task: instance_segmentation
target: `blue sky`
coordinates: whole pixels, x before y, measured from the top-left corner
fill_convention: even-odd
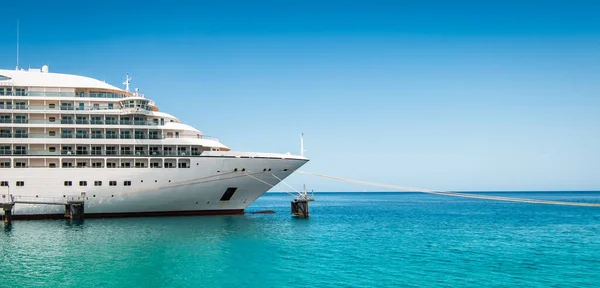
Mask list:
[[[11,1],[2,4],[0,51],[0,68],[14,68],[16,20],[20,18],[20,67],[40,67],[48,62],[52,72],[87,75],[120,86],[126,72],[133,76],[133,85],[155,100],[162,111],[173,114],[209,135],[216,136],[233,150],[299,153],[299,133],[305,132],[307,155],[312,160],[303,168],[307,171],[376,182],[444,190],[600,190],[600,21],[596,14],[600,5],[592,1],[268,1],[162,1],[158,2],[84,1]],[[303,183],[318,191],[375,191],[379,189],[296,175],[288,179],[297,188]]]

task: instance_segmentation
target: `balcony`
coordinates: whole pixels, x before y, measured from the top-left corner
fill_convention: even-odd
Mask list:
[[[86,150],[57,150],[53,151],[45,150],[26,150],[22,149],[18,150],[4,150],[0,150],[0,155],[24,155],[47,156],[55,156],[59,155],[74,156],[86,155],[95,156],[200,156],[202,152],[193,152],[181,151],[177,152],[173,151],[156,151],[136,150],[138,151],[124,150],[119,151],[113,150],[94,150],[90,151]]]
[[[180,138],[185,139],[183,138],[204,139],[211,140],[219,142],[217,138],[202,135],[198,136],[188,136],[170,137],[166,137],[162,135],[142,135],[120,134],[122,135],[114,134],[92,134],[87,132],[81,133],[75,133],[75,134],[71,131],[63,131],[62,133],[48,134],[44,134],[36,133],[32,134],[28,133],[0,133],[0,138],[63,138],[70,139],[68,138],[87,139],[140,139],[161,140],[169,138],[173,138],[176,139]]]

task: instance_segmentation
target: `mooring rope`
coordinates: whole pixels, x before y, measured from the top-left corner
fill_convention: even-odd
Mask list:
[[[326,175],[307,172],[298,170],[293,170],[297,173],[346,182],[369,186],[380,187],[400,191],[408,191],[447,196],[479,199],[514,202],[540,204],[576,206],[595,207],[600,207],[600,203],[571,202],[565,201],[542,200],[536,199],[519,198],[474,194],[470,194],[455,192],[430,190],[411,187],[400,186],[385,184],[350,179]]]
[[[288,187],[298,193],[300,194],[302,193],[287,183],[282,179],[271,173],[272,176]]]
[[[249,174],[245,172],[241,172],[245,175],[256,180],[269,186],[272,188],[276,185],[274,185],[260,179]],[[296,197],[297,196],[293,194],[288,192],[289,191],[283,191],[290,195],[294,197]],[[273,175],[272,173],[271,175]]]

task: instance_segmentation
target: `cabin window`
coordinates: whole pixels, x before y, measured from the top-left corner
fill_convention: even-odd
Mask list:
[[[124,181],[124,186],[131,186],[131,181]]]
[[[94,186],[102,186],[102,181],[95,181],[94,184]]]
[[[110,181],[109,184],[111,186],[116,186],[117,185],[117,181]]]
[[[15,167],[18,168],[25,168],[27,166],[25,162],[15,162]]]
[[[49,147],[49,152],[56,152],[56,147]]]
[[[64,181],[64,186],[72,186],[72,181]]]
[[[87,186],[87,181],[79,181],[79,186]]]
[[[51,109],[55,109],[56,107],[56,105],[54,104],[49,104],[49,108]]]
[[[0,184],[0,186],[5,187],[9,186],[8,181],[1,181]]]
[[[21,187],[25,186],[24,185],[24,181],[17,181],[16,184],[16,186]]]

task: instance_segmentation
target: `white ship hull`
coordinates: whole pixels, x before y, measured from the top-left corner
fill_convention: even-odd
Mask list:
[[[24,186],[0,187],[0,194],[12,194],[17,202],[63,203],[72,197],[80,197],[85,192],[85,217],[107,217],[216,214],[238,214],[280,181],[276,177],[284,179],[308,161],[305,157],[293,158],[286,155],[280,158],[250,158],[210,156],[191,157],[191,168],[160,168],[59,168],[3,169],[0,179],[12,183],[23,180]],[[14,219],[64,218],[65,207],[61,205],[35,204],[16,203],[13,211]],[[237,188],[229,200],[221,200],[227,188]],[[71,181],[73,186],[65,186],[64,181]],[[117,186],[109,186],[110,181],[116,181]],[[80,181],[86,181],[87,186],[80,186]],[[95,181],[102,181],[101,186],[95,186]],[[132,186],[124,186],[125,181],[130,181]]]

